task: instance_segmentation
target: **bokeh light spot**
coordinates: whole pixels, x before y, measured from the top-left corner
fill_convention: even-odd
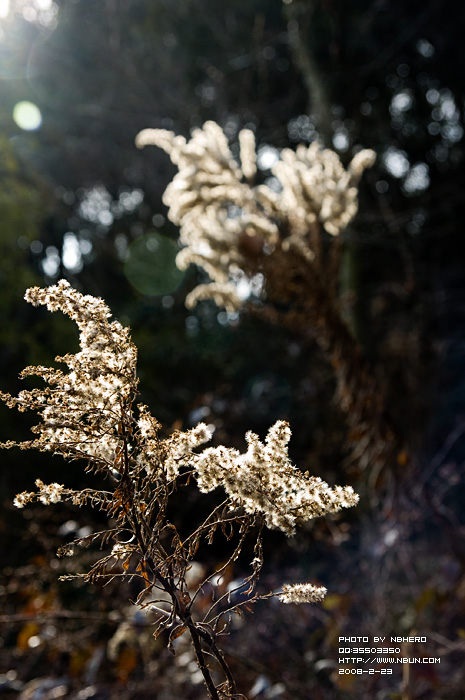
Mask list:
[[[40,110],[34,103],[27,101],[21,101],[16,104],[13,110],[13,118],[16,124],[22,129],[28,131],[38,130],[42,123],[42,116]]]
[[[138,291],[147,296],[168,295],[176,290],[181,283],[185,273],[176,267],[175,260],[178,248],[174,241],[158,233],[149,233],[137,239],[130,245],[125,263],[124,270],[129,281]]]

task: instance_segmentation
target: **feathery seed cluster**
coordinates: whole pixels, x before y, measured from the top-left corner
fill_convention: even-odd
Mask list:
[[[255,139],[252,131],[245,129],[239,133],[240,165],[235,161],[224,132],[216,122],[207,121],[201,129],[194,130],[190,140],[163,129],[145,129],[136,138],[137,147],[155,145],[166,151],[179,171],[165,191],[164,202],[169,208],[169,218],[180,227],[180,238],[184,247],[177,256],[177,264],[183,270],[193,263],[203,268],[213,283],[199,285],[187,296],[186,305],[193,306],[201,299],[210,298],[230,311],[238,310],[242,303],[234,279],[241,273],[250,279],[256,271],[257,260],[262,253],[272,254],[278,245],[284,250],[294,248],[310,262],[314,257],[309,238],[310,228],[318,221],[331,235],[337,236],[357,213],[357,184],[365,168],[373,165],[375,154],[370,150],[359,151],[345,171],[337,154],[314,143],[307,147],[300,145],[297,150],[283,149],[271,171],[283,189],[279,194],[266,185],[253,186],[256,169]]]
[[[61,280],[58,284],[45,289],[35,287],[27,290],[25,299],[35,306],[44,305],[51,311],[60,310],[76,322],[80,332],[80,353],[55,358],[69,366],[68,375],[57,369],[40,367],[27,367],[22,373],[22,377],[34,375],[42,377],[51,387],[21,391],[17,398],[2,393],[0,397],[11,407],[16,407],[21,411],[33,409],[41,415],[43,422],[32,429],[39,435],[37,439],[20,443],[23,448],[31,448],[58,453],[70,458],[83,457],[92,457],[96,468],[115,467],[116,459],[121,447],[121,439],[118,433],[125,413],[125,403],[135,390],[137,383],[135,374],[137,351],[129,337],[129,332],[117,321],[109,322],[110,312],[103,300],[90,296],[84,296],[72,288],[66,280]]]
[[[287,584],[282,587],[283,593],[278,596],[280,601],[287,604],[292,603],[307,603],[320,602],[325,596],[328,590],[324,587],[318,587],[308,583],[306,584],[295,584],[293,585]]]
[[[355,505],[358,501],[358,496],[351,487],[330,487],[318,477],[313,477],[303,473],[291,464],[288,455],[287,445],[292,434],[286,421],[279,421],[270,428],[264,445],[252,431],[246,434],[248,449],[245,454],[240,454],[237,450],[223,447],[208,448],[195,458],[195,470],[199,488],[203,492],[208,492],[221,485],[228,494],[232,506],[241,507],[248,513],[260,513],[264,515],[267,527],[281,530],[288,535],[294,534],[296,527],[311,519]]]
[[[201,492],[208,493],[220,485],[226,492],[228,509],[243,512],[235,519],[250,528],[259,522],[290,535],[305,521],[356,504],[359,498],[350,487],[330,487],[319,478],[304,474],[290,463],[287,447],[292,432],[285,421],[279,421],[270,428],[263,444],[254,433],[247,433],[248,450],[243,454],[223,446],[194,451],[210,439],[213,431],[203,423],[185,432],[177,431],[164,440],[159,437],[160,426],[144,405],[139,405],[137,417],[133,412],[133,403],[137,393],[136,359],[137,352],[129,334],[117,321],[109,321],[110,311],[102,300],[80,294],[63,280],[46,289],[30,288],[24,297],[34,305],[44,305],[51,311],[61,310],[75,321],[80,331],[80,352],[56,359],[68,365],[68,374],[54,368],[28,367],[21,376],[38,375],[49,384],[46,388],[21,391],[17,398],[0,392],[0,398],[9,406],[24,411],[29,409],[37,411],[43,420],[31,430],[39,436],[35,439],[18,443],[10,441],[0,447],[36,448],[60,454],[68,459],[85,458],[93,469],[112,474],[118,485],[113,494],[93,490],[73,491],[57,483],[47,485],[37,478],[37,492],[22,492],[16,496],[14,503],[19,508],[34,500],[49,504],[67,499],[80,506],[89,500],[107,509],[112,515],[119,511],[120,527],[133,529],[135,541],[128,545],[117,540],[111,555],[95,565],[90,580],[94,580],[109,559],[142,554],[141,523],[147,530],[150,541],[156,541],[156,533],[172,526],[164,522],[167,500],[178,477],[193,475]],[[310,594],[304,586],[305,592],[284,587],[281,600],[302,598],[302,602],[318,599],[318,592]],[[179,570],[185,572],[186,550],[179,544]],[[198,543],[206,524],[190,537]],[[156,547],[150,556],[160,559],[160,554]],[[254,571],[261,564],[260,556],[254,563]],[[213,519],[211,525],[212,531],[220,521]],[[166,566],[174,566],[172,558]]]

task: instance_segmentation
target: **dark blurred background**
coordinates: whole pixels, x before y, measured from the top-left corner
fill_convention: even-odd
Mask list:
[[[364,493],[358,509],[311,525],[292,540],[270,533],[267,542],[264,590],[287,580],[325,584],[330,592],[321,606],[258,605],[253,617],[236,626],[227,642],[241,690],[253,698],[372,699],[463,698],[465,633],[464,461],[465,457],[465,248],[463,244],[465,64],[463,47],[465,8],[457,0],[284,0],[99,0],[0,0],[0,387],[6,391],[19,391],[18,372],[28,364],[52,364],[55,355],[77,350],[77,335],[71,321],[28,306],[22,299],[27,286],[50,284],[64,276],[81,292],[104,297],[116,317],[131,328],[138,348],[142,398],[168,431],[205,421],[216,426],[214,441],[243,449],[246,429],[263,434],[276,419],[288,419],[294,432],[289,451],[295,463],[333,483],[352,483]],[[373,363],[413,458],[384,478],[346,470],[345,419],[334,402],[334,375],[317,349],[284,329],[243,313],[232,317],[208,302],[186,311],[183,299],[201,278],[199,270],[176,270],[177,230],[167,219],[161,195],[176,171],[165,154],[154,148],[137,151],[133,139],[143,127],[168,128],[185,135],[208,119],[219,122],[235,147],[241,127],[255,130],[263,179],[279,149],[319,139],[347,164],[359,146],[377,151],[377,162],[360,183],[360,212],[346,233],[341,273],[341,290],[352,329]],[[13,449],[0,455],[0,696],[15,698],[205,698],[187,648],[173,658],[129,605],[131,590],[56,581],[76,564],[55,559],[58,545],[100,522],[98,513],[36,506],[18,512],[11,504],[16,492],[33,488],[35,478],[76,485],[87,483],[80,466]],[[440,664],[395,668],[391,676],[344,676],[337,674],[338,635],[405,635],[415,633],[428,637],[428,647],[404,654],[441,657]],[[32,419],[0,406],[0,439],[27,439]],[[191,519],[198,505],[194,494],[181,504],[179,518]],[[79,563],[83,568],[93,555],[84,552]],[[211,556],[222,557],[219,543]]]

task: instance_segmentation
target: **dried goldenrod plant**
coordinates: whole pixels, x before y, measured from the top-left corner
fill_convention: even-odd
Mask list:
[[[244,129],[239,134],[240,164],[234,159],[224,132],[215,122],[207,121],[202,128],[193,131],[190,141],[170,131],[159,129],[145,129],[137,135],[136,146],[156,145],[166,151],[179,171],[167,188],[163,200],[169,208],[169,219],[180,226],[180,239],[183,247],[176,260],[182,270],[193,262],[203,268],[212,279],[212,283],[196,287],[186,300],[187,306],[193,306],[200,299],[210,298],[232,311],[242,307],[244,299],[238,293],[237,279],[250,278],[256,271],[253,259],[262,253],[269,256],[280,250],[295,250],[310,263],[317,258],[319,243],[313,234],[316,226],[321,224],[331,236],[339,236],[357,212],[357,185],[364,170],[373,164],[375,156],[372,150],[362,150],[352,160],[346,171],[334,151],[322,148],[316,142],[307,147],[300,145],[297,150],[283,149],[271,170],[274,176],[275,189],[265,184],[253,186],[257,170],[254,132]]]
[[[176,259],[181,270],[193,263],[202,268],[212,280],[194,288],[185,301],[189,308],[202,299],[211,299],[231,312],[241,309],[253,293],[261,297],[261,303],[247,305],[253,312],[315,338],[333,366],[337,382],[337,403],[348,416],[351,461],[362,467],[380,465],[398,457],[402,450],[395,440],[379,386],[363,357],[362,349],[344,319],[339,297],[340,265],[342,235],[358,210],[358,184],[365,169],[373,165],[376,154],[371,150],[360,150],[345,169],[336,153],[314,142],[309,146],[299,145],[296,150],[283,149],[271,169],[273,177],[262,184],[255,184],[257,169],[255,139],[252,131],[245,129],[239,133],[239,162],[235,159],[222,128],[210,120],[200,129],[195,129],[190,140],[166,130],[146,129],[137,135],[136,146],[156,145],[167,152],[179,171],[165,191],[164,198],[170,220],[180,227],[180,241],[183,246]]]
[[[263,562],[262,533],[264,527],[278,529],[290,536],[304,521],[357,504],[358,498],[351,487],[330,487],[320,479],[303,473],[291,464],[286,450],[292,432],[283,420],[271,427],[263,444],[253,432],[246,435],[248,450],[244,453],[221,446],[198,450],[213,434],[202,422],[191,430],[161,437],[161,427],[145,405],[135,405],[138,392],[136,369],[137,352],[128,332],[118,321],[110,321],[110,312],[103,300],[78,293],[63,279],[58,284],[45,289],[35,287],[28,290],[25,299],[36,306],[44,305],[51,311],[60,310],[76,322],[80,332],[80,352],[56,358],[67,366],[68,371],[43,367],[27,367],[21,376],[40,376],[47,386],[21,391],[17,397],[1,392],[0,397],[9,407],[36,411],[42,419],[32,430],[36,437],[28,441],[3,443],[2,447],[32,448],[61,455],[68,460],[86,460],[87,470],[106,477],[107,488],[71,489],[62,484],[36,481],[37,491],[18,493],[14,503],[21,508],[36,499],[46,505],[66,500],[77,506],[89,504],[107,513],[111,523],[106,530],[83,537],[61,548],[60,555],[71,555],[76,547],[98,541],[109,550],[85,574],[75,574],[89,582],[127,578],[141,582],[136,603],[154,614],[155,634],[166,633],[168,645],[173,652],[175,639],[188,633],[211,700],[241,698],[218,640],[225,632],[231,614],[260,599],[275,595],[284,603],[316,602],[323,598],[327,589],[309,584],[284,584],[280,590],[259,595],[255,588]],[[223,495],[202,522],[193,523],[189,532],[180,532],[168,515],[175,491],[196,486],[203,494],[218,489]],[[187,580],[190,567],[201,560],[205,545],[211,544],[216,531],[229,540],[230,556],[215,568],[192,590]],[[215,596],[215,581],[237,560],[247,538],[252,539],[254,554],[249,574],[237,588]],[[245,587],[249,588],[244,596],[233,595]],[[195,605],[201,598],[209,604]]]

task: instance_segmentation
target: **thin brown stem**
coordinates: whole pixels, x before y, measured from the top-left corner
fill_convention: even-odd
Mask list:
[[[190,618],[186,623],[190,633],[199,667],[202,673],[211,700],[221,700],[217,690],[206,662],[202,647],[198,630],[194,622]]]

